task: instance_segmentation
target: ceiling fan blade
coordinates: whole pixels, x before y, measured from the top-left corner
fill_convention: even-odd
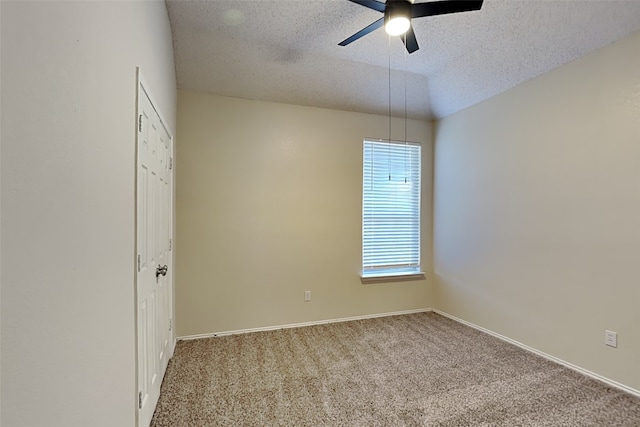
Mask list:
[[[423,3],[415,3],[412,5],[411,16],[413,18],[461,12],[479,10],[482,6],[484,0],[461,0],[451,1],[444,0],[442,1],[438,1]]]
[[[384,12],[387,4],[379,2],[375,0],[348,0],[352,2],[377,11],[380,12]]]
[[[380,18],[380,19],[374,22],[368,26],[361,30],[339,43],[339,46],[345,46],[353,42],[375,30],[383,26],[384,22],[384,18]]]
[[[403,41],[409,54],[413,53],[419,49],[418,43],[414,32],[412,27],[410,27],[408,31],[404,34]]]

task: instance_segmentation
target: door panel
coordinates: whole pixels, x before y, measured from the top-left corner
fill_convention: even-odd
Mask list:
[[[171,258],[169,245],[172,234],[171,217],[171,167],[172,139],[162,122],[142,82],[139,86],[138,100],[139,106],[137,173],[137,248],[138,264],[136,277],[138,333],[138,414],[139,426],[148,427],[159,396],[161,383],[172,351],[171,319],[172,315],[172,289],[170,280]]]

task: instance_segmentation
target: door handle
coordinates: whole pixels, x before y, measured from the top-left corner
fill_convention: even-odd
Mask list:
[[[168,268],[169,267],[167,265],[163,265],[165,266],[158,265],[156,269],[156,277],[157,279],[160,275],[165,276],[166,276]]]

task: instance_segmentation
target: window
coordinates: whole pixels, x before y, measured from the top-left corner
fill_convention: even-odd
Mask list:
[[[420,273],[420,220],[421,168],[421,144],[365,140],[363,158],[363,279],[379,277],[412,275]]]

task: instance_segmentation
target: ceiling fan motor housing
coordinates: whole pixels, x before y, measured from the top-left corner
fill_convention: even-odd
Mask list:
[[[391,18],[403,17],[410,21],[411,19],[411,10],[412,4],[407,0],[390,0],[386,2],[385,15],[385,25]]]

